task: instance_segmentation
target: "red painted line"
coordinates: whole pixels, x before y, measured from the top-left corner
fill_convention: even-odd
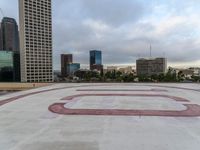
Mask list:
[[[14,101],[19,100],[22,98],[23,98],[34,95],[47,92],[53,91],[66,89],[70,88],[81,87],[87,87],[87,85],[83,85],[85,86],[75,86],[67,87],[57,88],[46,90],[39,91],[35,92],[27,93],[29,94],[24,94],[10,98],[3,100],[0,101],[0,106],[2,106],[6,104],[10,103]]]
[[[170,86],[158,85],[141,85],[144,86],[157,87],[169,88],[176,89],[186,90],[191,91],[200,92],[200,89],[194,89],[181,87]]]
[[[52,91],[67,89],[73,88],[84,87],[100,86],[109,86],[113,85],[117,86],[117,84],[111,84],[109,85],[85,85],[75,86],[67,87],[57,88],[46,90],[39,91],[35,92],[27,93],[29,94],[24,94],[10,98],[3,100],[0,101],[0,106],[2,106],[14,101],[19,100],[22,98],[23,98],[34,95],[47,92]],[[132,85],[134,86],[141,86],[156,87],[171,88],[184,90],[188,90],[193,91],[200,92],[200,90],[195,89],[185,88],[170,86],[154,85]],[[130,86],[131,86],[131,85],[127,85]],[[120,83],[119,85],[121,85]]]
[[[112,93],[114,94],[79,94],[65,97],[60,100],[72,100],[79,97],[84,97],[91,96],[89,97],[94,96],[123,96],[138,97],[136,96],[141,97],[159,97],[168,98],[175,101],[184,102],[190,102],[189,100],[179,97],[166,95],[156,94],[118,94]]]
[[[56,103],[50,106],[49,105],[49,110],[54,113],[65,115],[106,115],[125,116],[157,116],[176,117],[195,117],[200,116],[200,106],[195,104],[181,104],[185,106],[186,106],[187,109],[182,111],[178,111],[174,110],[175,111],[157,110],[138,110],[132,109],[132,110],[112,109],[75,109],[65,108],[64,105],[68,103],[67,102],[65,103]],[[175,101],[182,102],[189,102],[189,100],[179,97],[165,95],[153,94],[78,94],[80,95],[75,95],[63,98],[62,100],[75,100],[73,99],[78,97],[93,96],[129,96],[136,97],[134,96],[147,97],[161,97],[168,98]]]
[[[91,91],[105,91],[103,92],[108,91],[125,91],[130,92],[128,91],[135,92],[168,92],[168,90],[158,89],[145,89],[147,90],[143,89],[78,89],[75,91],[88,91],[86,92]]]
[[[51,112],[63,115],[99,115],[118,116],[153,116],[172,117],[199,117],[200,115],[200,107],[199,105],[191,104],[184,104],[187,108],[186,110],[180,111],[174,111],[156,110],[130,110],[112,109],[69,109],[64,107],[65,103],[55,103],[49,107],[49,109]]]

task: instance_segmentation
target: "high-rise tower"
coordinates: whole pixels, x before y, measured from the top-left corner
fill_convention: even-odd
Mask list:
[[[73,63],[73,55],[71,54],[61,54],[61,75],[64,77],[68,76],[68,70],[67,72],[68,68],[67,70],[68,63],[69,64]]]
[[[102,71],[103,70],[102,59],[102,52],[99,50],[91,50],[90,53],[90,70],[95,70]]]
[[[0,33],[0,54],[1,60],[0,58],[1,63],[0,70],[0,81],[4,81],[3,82],[7,81],[18,82],[21,80],[20,75],[20,60],[19,41],[19,37],[18,26],[16,21],[14,18],[4,17],[2,20],[1,24]],[[9,62],[9,64],[13,64],[11,65],[9,65],[6,63],[3,62],[5,61]]]
[[[0,50],[3,50],[3,43],[2,34],[1,23],[0,25]]]
[[[1,25],[1,32],[2,46],[2,50],[12,51],[19,52],[19,37],[18,26],[16,20],[12,18],[6,17],[5,16],[2,20]]]
[[[20,34],[20,40],[21,62],[21,78],[23,82],[51,82],[53,81],[52,52],[52,27],[51,0],[19,0],[19,4]]]

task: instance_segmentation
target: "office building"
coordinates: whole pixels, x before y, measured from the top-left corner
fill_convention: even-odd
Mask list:
[[[140,58],[142,59],[138,59],[136,62],[137,71],[137,75],[142,75],[149,76],[157,74],[157,75],[162,73],[166,73],[167,67],[167,59],[165,58],[150,58],[144,59],[146,58]]]
[[[0,82],[19,82],[20,80],[20,67],[15,65],[19,64],[15,62],[19,62],[20,56],[19,58],[19,53],[16,53],[12,51],[4,51],[6,50],[2,51],[1,49],[0,54]]]
[[[3,42],[2,35],[1,22],[0,24],[0,50],[3,50]]]
[[[23,82],[51,82],[53,81],[53,77],[52,50],[52,27],[51,0],[19,0],[19,10],[20,34],[21,68],[21,78]]]
[[[7,17],[4,17],[2,20],[1,24],[0,33],[0,52],[1,58],[0,63],[2,63],[1,71],[1,81],[6,82],[6,81],[19,82],[21,81],[20,74],[20,60],[19,41],[19,37],[18,26],[15,19]],[[12,57],[12,67],[3,66],[5,65],[4,62],[9,62],[11,57]],[[7,72],[8,76],[3,77],[4,73],[5,75]],[[8,69],[9,67],[9,71]],[[12,78],[11,76],[12,74]],[[3,52],[4,51],[6,52]],[[4,57],[6,58],[3,58]],[[9,60],[6,60],[7,59]]]
[[[67,67],[69,63],[70,64],[73,63],[73,58],[72,54],[61,54],[61,73],[62,77],[67,77],[69,74]]]
[[[1,50],[3,50],[19,52],[19,37],[18,26],[16,20],[12,18],[6,17],[5,16],[2,20],[1,25],[1,38],[0,36],[1,42],[1,46],[2,44]]]
[[[102,72],[103,68],[102,61],[102,52],[98,50],[91,50],[90,53],[90,70],[96,70]]]
[[[67,67],[67,72],[69,76],[73,76],[75,72],[79,70],[80,68],[80,63],[70,63],[72,64],[68,64]]]

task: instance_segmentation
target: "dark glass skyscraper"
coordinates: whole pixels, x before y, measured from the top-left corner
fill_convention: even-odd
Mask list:
[[[3,50],[3,41],[2,36],[1,23],[0,25],[0,50]]]
[[[90,65],[102,65],[102,52],[98,50],[91,50],[90,53]]]
[[[90,53],[90,70],[95,70],[102,71],[103,70],[102,59],[102,52],[99,50],[91,50]]]
[[[0,54],[0,82],[20,82],[20,65],[19,67],[20,62],[20,58],[19,53],[16,53],[12,51],[2,51],[1,49]]]
[[[1,66],[5,60],[6,62],[6,59],[12,57],[12,69],[9,69],[10,75],[11,76],[7,78],[6,76],[4,77],[1,75],[8,74],[7,70],[4,69],[9,67],[7,67],[7,66],[0,69],[1,79],[1,81],[5,82],[6,81],[18,82],[21,81],[20,68],[20,60],[19,41],[19,37],[18,26],[14,18],[4,17],[2,20],[1,24],[0,33],[0,63]],[[5,56],[8,56],[9,54],[9,57],[2,58]],[[5,53],[3,52],[4,50],[5,52]]]
[[[1,28],[2,42],[2,50],[13,51],[19,52],[19,37],[18,26],[15,20],[16,19],[5,17],[2,20],[1,24]]]

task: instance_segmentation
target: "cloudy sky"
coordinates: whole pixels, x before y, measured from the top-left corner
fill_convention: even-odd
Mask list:
[[[89,61],[89,49],[99,49],[103,51],[103,60],[104,64],[109,65],[113,64],[118,65],[134,64],[136,59],[139,57],[149,57],[150,42],[152,46],[152,55],[156,57],[168,57],[169,65],[174,66],[200,66],[200,0],[52,0],[53,4],[53,25],[54,57],[54,69],[60,69],[60,53],[73,53],[75,61],[86,65]],[[18,20],[18,0],[0,0],[0,6],[3,10],[5,16],[14,17]]]

